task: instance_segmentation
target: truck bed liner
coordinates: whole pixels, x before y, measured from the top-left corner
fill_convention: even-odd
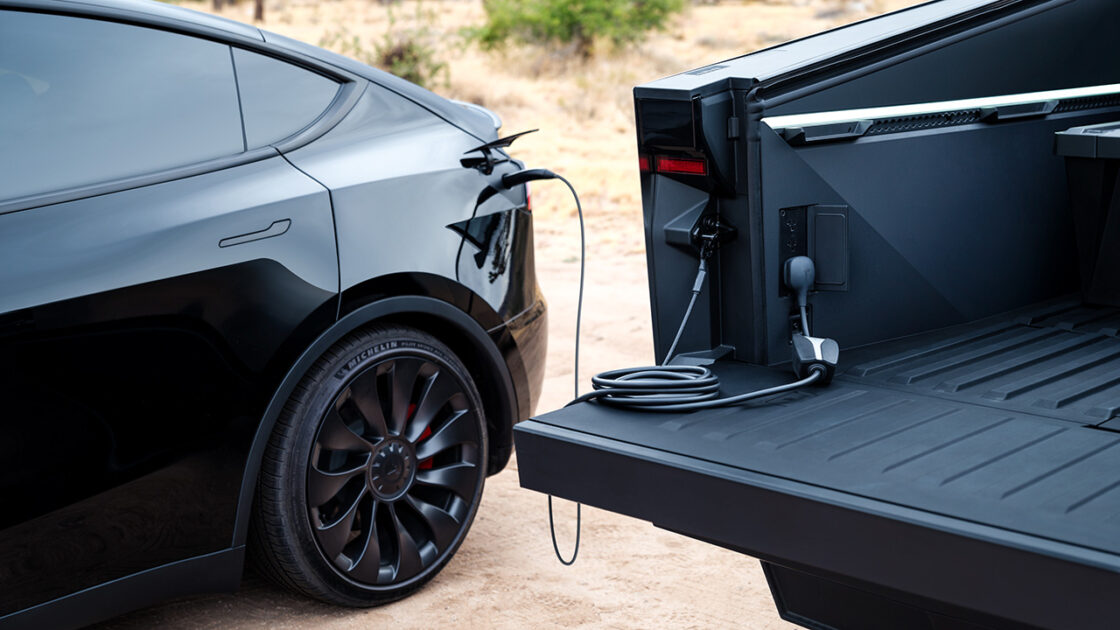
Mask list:
[[[682,414],[641,413],[586,403],[540,416],[518,427],[519,467],[523,486],[650,520],[667,528],[793,565],[837,555],[835,550],[795,557],[813,544],[809,540],[759,541],[759,537],[782,539],[783,532],[744,526],[719,534],[710,530],[735,511],[723,502],[746,501],[751,489],[770,488],[791,496],[820,495],[811,502],[844,507],[858,514],[933,529],[1005,549],[964,555],[978,559],[1015,549],[1031,558],[970,567],[982,571],[1041,562],[1019,576],[999,575],[1017,603],[999,611],[988,587],[978,593],[940,594],[939,599],[1005,617],[1054,614],[1022,603],[1021,598],[1066,598],[1054,611],[1084,598],[1078,605],[1101,607],[1101,593],[1065,592],[1120,579],[1120,434],[1084,425],[1110,417],[1120,403],[1120,342],[1105,322],[1117,320],[1120,312],[1056,303],[1019,315],[864,348],[841,356],[849,368],[828,387],[804,390],[768,402]],[[922,577],[891,572],[886,554],[914,555],[921,536],[885,538],[866,540],[873,561],[861,579],[904,589],[908,581],[934,579],[936,558],[924,560]],[[713,366],[727,394],[788,381],[788,371],[728,362]],[[910,592],[931,593],[960,588],[962,576],[947,575],[939,588],[926,583]],[[861,576],[848,559],[844,566],[811,566],[814,570]],[[1081,582],[1085,570],[1107,574],[1107,581]],[[1020,580],[1036,579],[1047,575],[1045,593]],[[689,501],[708,518],[679,513]],[[763,516],[775,505],[756,505]],[[716,504],[696,506],[696,496]],[[844,542],[859,548],[859,535]],[[710,483],[726,489],[713,495]]]
[[[951,400],[1022,411],[1081,424],[1105,424],[1120,411],[1120,308],[1083,306],[1078,302],[1067,301],[1029,310],[1021,314],[898,341],[878,344],[846,354],[845,362],[852,367],[845,372],[853,381],[925,393]]]

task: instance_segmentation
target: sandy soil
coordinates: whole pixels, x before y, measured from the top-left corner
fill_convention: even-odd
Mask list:
[[[581,555],[574,567],[562,567],[552,555],[544,496],[518,488],[516,460],[507,470],[488,481],[483,503],[468,539],[448,567],[424,590],[402,602],[373,610],[347,610],[321,605],[270,586],[250,570],[239,593],[184,600],[133,613],[104,624],[103,629],[166,627],[203,628],[425,628],[447,626],[499,628],[602,627],[791,628],[778,618],[757,560],[657,529],[646,523],[585,507]],[[457,29],[482,19],[478,0],[426,0],[420,7],[442,57],[450,61],[450,84],[436,89],[447,96],[481,103],[503,116],[506,134],[538,126],[542,130],[517,142],[514,154],[532,166],[545,166],[569,176],[582,195],[588,224],[588,280],[583,336],[581,377],[606,369],[651,362],[652,351],[632,116],[631,86],[909,4],[916,0],[841,1],[797,0],[697,5],[635,50],[606,54],[588,62],[565,60],[530,49],[489,56],[463,45]],[[567,192],[560,184],[540,184],[533,191],[539,279],[550,302],[549,356],[541,412],[561,406],[572,394],[574,308],[578,276],[578,230]],[[367,48],[389,28],[384,5],[364,0],[312,2],[269,0],[264,28],[315,43],[343,30]],[[565,502],[558,511],[561,548],[568,550],[574,534],[574,508]],[[405,3],[394,9],[397,27],[415,26],[416,4]],[[249,2],[225,10],[228,17],[250,21]],[[205,11],[206,3],[186,3]]]

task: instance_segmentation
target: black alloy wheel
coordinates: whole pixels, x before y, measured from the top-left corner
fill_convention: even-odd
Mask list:
[[[331,602],[357,606],[374,605],[401,598],[427,582],[447,563],[465,537],[480,501],[485,473],[486,431],[479,396],[467,369],[447,347],[429,335],[405,327],[371,329],[346,339],[325,355],[301,384],[274,431],[258,485],[253,544],[254,557],[269,577],[308,595]]]

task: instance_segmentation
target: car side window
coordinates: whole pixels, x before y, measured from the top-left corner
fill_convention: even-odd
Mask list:
[[[14,11],[0,11],[0,165],[0,199],[12,199],[113,181],[243,152],[244,146],[230,46],[166,31],[92,19]]]
[[[244,121],[247,146],[251,149],[275,143],[296,133],[314,122],[333,101],[340,88],[339,82],[284,61],[249,51],[235,48],[233,53]]]

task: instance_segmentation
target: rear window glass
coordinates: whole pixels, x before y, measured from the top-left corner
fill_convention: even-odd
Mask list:
[[[251,149],[277,142],[296,133],[314,122],[332,102],[340,87],[338,82],[298,66],[263,55],[235,48],[234,53],[247,145]]]
[[[106,182],[243,152],[244,147],[229,46],[164,31],[104,21],[46,14],[0,11],[0,172],[0,199],[10,199]]]

